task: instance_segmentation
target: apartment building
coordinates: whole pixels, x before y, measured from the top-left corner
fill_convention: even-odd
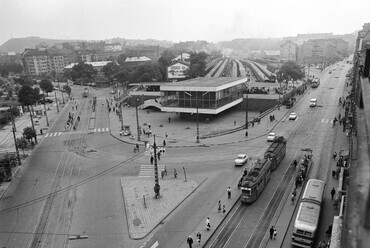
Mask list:
[[[281,45],[280,46],[280,59],[284,61],[297,61],[298,47],[299,46],[291,41],[286,41]]]

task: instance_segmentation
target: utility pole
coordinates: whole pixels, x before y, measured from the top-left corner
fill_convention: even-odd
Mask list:
[[[45,103],[45,95],[43,95],[44,101],[44,105],[43,103],[44,107],[44,112],[45,114],[47,127],[49,127],[49,123],[48,119],[46,106]]]
[[[37,144],[38,140],[37,142],[37,136],[36,131],[34,126],[33,117],[32,115],[33,109],[31,105],[30,114],[31,122],[33,130],[35,134],[34,139],[35,137],[35,141]],[[32,112],[31,110],[32,108]]]
[[[157,148],[155,140],[155,134],[154,137],[154,142],[153,146],[154,150],[154,169],[155,175],[154,173],[155,179],[155,184],[154,188],[155,196],[156,200],[160,195],[160,188],[158,174],[157,156],[157,152],[156,148]]]
[[[58,114],[59,113],[59,109],[58,102],[56,94],[56,92],[54,92],[55,94],[55,98],[57,109]]]
[[[10,107],[10,112],[12,120],[12,128],[13,136],[15,144],[16,153],[18,162],[18,165],[21,165],[21,161],[19,153],[18,145],[17,144],[15,132],[16,132],[16,127],[13,114],[12,113],[12,107]]]
[[[201,142],[199,140],[199,118],[198,105],[198,101],[195,103],[197,103],[196,110],[197,110],[197,114],[196,118],[197,122],[197,132],[196,139],[196,143],[197,143]]]
[[[137,127],[137,141],[141,141],[141,140],[140,136],[141,132],[139,124],[138,111],[138,100],[140,99],[136,99],[136,106],[135,104],[136,109],[136,113]]]
[[[123,129],[123,113],[122,106],[122,102],[120,101],[119,105],[120,111],[119,109],[120,114],[119,119],[120,119],[121,127],[121,132]]]

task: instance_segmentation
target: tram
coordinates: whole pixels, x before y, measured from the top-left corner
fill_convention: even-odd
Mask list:
[[[84,89],[84,90],[82,94],[84,98],[88,97],[89,93],[89,91],[87,87],[85,88]]]
[[[318,228],[319,221],[321,208],[323,197],[324,185],[325,185],[323,181],[315,179],[310,179],[307,183],[306,187],[303,194],[294,225],[292,240],[292,244],[295,246],[309,248],[313,246],[315,239],[316,232]]]
[[[275,170],[278,166],[282,160],[285,156],[286,152],[286,147],[287,143],[286,139],[282,136],[278,136],[273,142],[265,152],[264,154],[264,158],[269,159],[271,162],[271,170]]]
[[[265,187],[269,180],[271,175],[271,161],[268,159],[258,159],[255,164],[252,170],[247,173],[241,180],[241,191],[242,189],[241,198],[241,203],[252,203],[257,200],[258,197],[261,193]]]

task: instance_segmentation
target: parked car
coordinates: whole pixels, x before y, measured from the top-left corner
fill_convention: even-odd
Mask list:
[[[247,161],[248,160],[248,156],[245,154],[239,154],[235,160],[235,166],[240,166],[244,165]]]
[[[297,118],[297,114],[293,112],[289,115],[289,120],[295,120]]]
[[[49,99],[44,99],[46,100],[42,99],[40,101],[39,99],[39,104],[42,104],[53,103],[53,100]]]
[[[276,133],[269,133],[267,137],[267,141],[269,142],[273,142],[276,138],[276,136],[277,138]]]

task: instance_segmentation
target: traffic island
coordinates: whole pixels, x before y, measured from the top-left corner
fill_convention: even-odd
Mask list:
[[[121,179],[121,183],[126,214],[129,232],[129,236],[133,239],[141,239],[146,236],[158,225],[177,207],[193,192],[205,181],[206,177],[199,178],[195,181],[191,180],[184,181],[178,178],[176,179],[170,176],[160,180],[160,185],[161,189],[159,198],[155,200],[154,187],[154,182],[153,178],[125,177]]]

